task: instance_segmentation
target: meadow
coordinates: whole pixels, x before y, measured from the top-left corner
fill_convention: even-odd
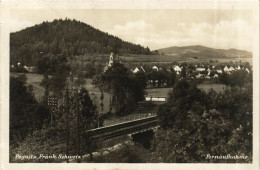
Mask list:
[[[240,62],[238,61],[245,62],[249,62],[250,65],[252,65],[252,58],[248,57],[243,57],[221,58],[212,58],[214,57],[208,58],[198,58],[198,59],[190,57],[183,57],[175,55],[128,55],[124,56],[119,56],[120,60],[127,63],[128,62],[132,62],[149,64],[156,63],[170,63],[174,62],[183,63],[185,62],[190,63],[205,63],[210,62],[210,64],[226,63],[231,62]]]
[[[44,94],[45,89],[41,86],[40,85],[41,80],[42,82],[43,76],[39,74],[36,74],[26,73],[27,79],[27,85],[32,85],[33,87],[33,92],[37,101],[39,102],[41,101]],[[101,94],[98,88],[93,85],[92,83],[92,79],[86,79],[86,83],[81,87],[85,87],[89,92],[89,94],[92,100],[97,107],[98,112],[101,113],[101,100],[100,98]],[[145,96],[160,97],[168,97],[168,93],[173,89],[171,88],[156,88],[152,89],[145,89]],[[206,92],[207,92],[211,89],[215,90],[217,92],[222,92],[224,91],[226,86],[223,84],[219,84],[203,83],[198,85],[198,88]],[[103,109],[103,113],[107,113],[109,111],[110,101],[110,94],[106,93],[104,93],[104,97],[103,102],[104,106]],[[10,73],[10,77],[11,76],[17,77],[23,73]],[[108,120],[108,124],[110,124],[109,122]]]

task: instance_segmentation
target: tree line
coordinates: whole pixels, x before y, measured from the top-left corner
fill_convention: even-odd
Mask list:
[[[74,90],[70,90],[67,94],[63,92],[63,101],[58,103],[56,111],[54,111],[44,102],[38,103],[33,96],[32,87],[26,85],[26,76],[23,75],[17,78],[11,77],[10,80],[10,162],[27,162],[24,160],[15,160],[15,155],[18,153],[22,155],[28,155],[32,154],[36,155],[45,154],[63,154],[74,155],[79,154],[79,156],[88,153],[91,155],[92,151],[97,147],[97,143],[93,143],[86,131],[88,129],[95,128],[102,124],[102,115],[98,114],[96,108],[91,99],[88,91],[84,88],[78,89],[78,91]],[[58,160],[48,159],[46,160],[37,160],[44,162],[53,162]],[[28,161],[38,161],[36,160],[26,160]],[[66,141],[68,141],[68,145],[66,145]]]
[[[182,79],[176,83],[172,91],[169,95],[169,99],[167,103],[159,107],[157,112],[159,121],[161,128],[155,135],[152,148],[151,150],[159,160],[156,161],[165,162],[194,163],[197,162],[252,162],[252,105],[252,74],[247,74],[248,78],[244,80],[243,84],[232,85],[231,89],[227,90],[223,93],[217,93],[213,90],[207,94],[197,88],[193,81]],[[247,156],[247,159],[243,160],[214,160],[206,159],[207,154],[214,155],[234,155]]]
[[[66,57],[80,56],[84,56],[102,54],[108,54],[112,51],[117,54],[151,54],[150,49],[128,42],[122,40],[117,37],[101,31],[91,26],[79,21],[67,19],[64,20],[60,19],[59,20],[55,19],[54,21],[50,22],[44,22],[38,25],[24,29],[18,32],[12,33],[10,35],[10,58],[11,64],[17,64],[18,61],[23,65],[34,66],[37,61],[43,57],[51,59],[59,55],[62,55]]]

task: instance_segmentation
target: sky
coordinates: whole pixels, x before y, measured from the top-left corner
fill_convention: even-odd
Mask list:
[[[202,45],[207,47],[227,49],[234,48],[243,50],[252,51],[253,39],[253,26],[252,11],[243,9],[159,9],[82,9],[73,10],[55,9],[20,9],[12,11],[11,9],[10,31],[13,32],[41,23],[44,21],[52,21],[55,19],[66,18],[78,20],[90,25],[104,32],[117,36],[123,40],[127,41],[147,47],[148,46],[152,50],[174,46]]]

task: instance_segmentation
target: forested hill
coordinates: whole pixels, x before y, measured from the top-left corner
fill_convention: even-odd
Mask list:
[[[10,52],[11,64],[14,64],[18,62],[30,66],[34,65],[40,57],[49,57],[47,58],[56,57],[60,55],[67,57],[70,57],[82,55],[84,56],[91,55],[108,54],[112,52],[119,54],[150,54],[150,49],[142,47],[139,45],[124,41],[114,36],[96,29],[91,26],[79,21],[67,19],[63,20],[55,20],[52,22],[44,22],[38,25],[24,29],[19,32],[11,33],[10,38]]]

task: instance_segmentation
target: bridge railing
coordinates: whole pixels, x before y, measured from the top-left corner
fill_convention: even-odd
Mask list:
[[[141,113],[129,115],[127,116],[119,117],[115,119],[105,120],[104,122],[104,126],[102,127],[111,126],[109,125],[114,125],[126,122],[131,121],[137,120],[150,117],[155,116],[156,116],[156,113],[154,112],[150,113]]]
[[[95,138],[97,138],[98,136],[105,137],[103,136],[119,135],[127,133],[128,131],[132,131],[134,129],[138,128],[138,129],[142,127],[143,126],[150,126],[156,124],[157,120],[157,117],[155,116],[149,116],[151,117],[144,118],[137,120],[130,121],[118,124],[105,127],[95,128],[97,129],[91,129],[87,131],[87,133]]]

